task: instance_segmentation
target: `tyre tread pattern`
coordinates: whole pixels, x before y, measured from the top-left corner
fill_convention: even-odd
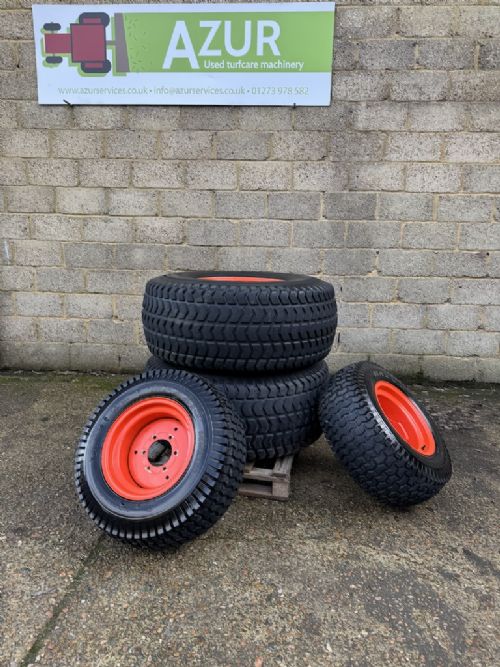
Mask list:
[[[182,281],[169,279],[168,275],[151,279],[146,286],[143,302],[142,317],[145,336],[151,354],[177,366],[202,370],[264,372],[293,370],[317,363],[327,355],[333,343],[337,321],[337,311],[333,286],[321,280],[306,277],[298,285],[283,283],[233,285],[224,282]]]
[[[360,362],[346,367],[333,375],[320,401],[319,412],[321,425],[332,450],[355,481],[367,492],[382,502],[398,506],[407,506],[422,502],[436,495],[451,477],[451,462],[444,443],[444,464],[438,468],[432,468],[413,455],[394,437],[380,414],[374,407],[367,391],[364,376],[367,364],[381,371],[379,366],[366,362]],[[407,390],[396,378],[385,372],[388,379],[400,388]]]

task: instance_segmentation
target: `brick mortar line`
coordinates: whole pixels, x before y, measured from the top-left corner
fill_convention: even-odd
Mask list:
[[[166,129],[151,129],[120,127],[110,128],[71,126],[65,124],[44,128],[23,124],[15,116],[15,124],[1,128],[1,133],[17,132],[44,133],[55,132],[59,134],[79,132],[98,134],[129,132],[133,133],[152,134],[156,132],[166,135],[182,132],[196,135],[209,133],[215,137],[224,133],[245,134],[269,134],[273,140],[275,135],[300,133],[307,134],[323,133],[332,136],[347,133],[356,133],[379,134],[383,133],[396,134],[408,133],[412,134],[453,135],[469,134],[498,133],[498,128],[477,129],[469,127],[473,119],[470,107],[496,106],[496,100],[452,100],[448,99],[436,100],[399,100],[377,99],[355,100],[333,100],[333,104],[349,105],[354,111],[363,110],[378,106],[405,107],[418,108],[430,106],[451,106],[463,112],[463,127],[446,129],[438,128],[421,129],[412,127],[407,114],[403,127],[381,128],[359,127],[355,118],[354,123],[347,122],[345,127],[334,129],[311,127],[286,127],[282,129],[263,129],[242,127],[230,130],[224,129],[184,129],[177,127]],[[146,160],[151,159],[144,155],[130,156],[108,156],[102,155],[98,158],[81,156],[70,157],[64,155],[52,157],[59,159],[89,160],[93,159],[124,160]],[[161,153],[155,158],[170,161],[186,161],[201,159],[197,157],[187,158],[183,156],[162,157]],[[202,158],[211,161],[219,158],[212,152],[210,157]],[[24,100],[29,104],[36,104],[36,100]],[[493,74],[498,70],[487,70]],[[284,106],[276,108],[290,109]],[[19,99],[14,100],[21,104]]]

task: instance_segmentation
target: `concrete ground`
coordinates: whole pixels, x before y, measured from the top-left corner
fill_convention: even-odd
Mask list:
[[[361,492],[339,467],[323,441],[302,453],[294,465],[292,497],[285,503],[239,497],[219,524],[202,538],[173,553],[148,553],[105,538],[80,509],[73,488],[73,450],[87,416],[97,402],[119,379],[115,377],[64,375],[5,374],[0,377],[0,588],[0,665],[136,667],[141,665],[243,667],[346,665],[360,666],[443,665],[491,666],[497,663],[500,648],[498,607],[499,573],[498,467],[500,386],[414,386],[414,390],[429,404],[443,426],[454,465],[454,478],[439,496],[425,504],[405,512],[382,507]]]

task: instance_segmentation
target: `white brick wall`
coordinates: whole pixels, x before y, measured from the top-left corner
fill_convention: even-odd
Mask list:
[[[333,368],[367,356],[401,374],[421,374],[436,379],[500,381],[500,8],[495,1],[472,0],[411,2],[340,0],[337,4],[333,102],[329,108],[41,107],[37,104],[30,6],[25,0],[0,0],[0,233],[2,241],[0,320],[0,362],[3,367],[72,369],[137,370],[146,356],[139,319],[142,288],[147,278],[166,270],[204,268],[297,271],[318,275],[335,284],[340,303],[339,340],[330,359]]]

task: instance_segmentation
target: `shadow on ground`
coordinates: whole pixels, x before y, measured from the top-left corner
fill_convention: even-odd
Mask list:
[[[0,600],[0,665],[132,667],[145,665],[223,667],[286,666],[493,665],[499,652],[497,599],[499,589],[498,534],[498,447],[500,388],[483,386],[413,386],[442,424],[454,464],[454,478],[438,497],[405,513],[382,507],[363,494],[339,467],[323,440],[302,453],[294,465],[292,496],[287,503],[239,497],[221,522],[202,538],[174,553],[151,553],[131,548],[102,536],[78,507],[73,487],[72,454],[85,419],[98,400],[119,381],[117,377],[17,374],[0,376],[0,563],[3,594]]]

